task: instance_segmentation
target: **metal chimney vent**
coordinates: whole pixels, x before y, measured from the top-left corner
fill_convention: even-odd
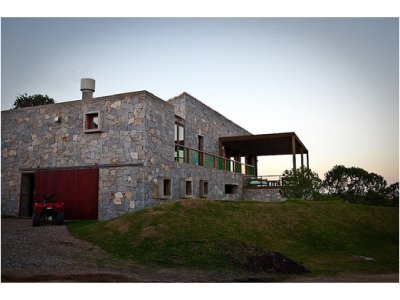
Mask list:
[[[93,98],[93,94],[95,90],[95,80],[90,78],[82,78],[81,81],[81,89],[80,89],[82,92],[82,100],[91,99]]]

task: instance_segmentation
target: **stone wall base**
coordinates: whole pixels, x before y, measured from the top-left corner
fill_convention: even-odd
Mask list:
[[[281,194],[279,189],[243,189],[242,199],[245,200],[253,200],[269,202],[276,201],[283,201],[287,199],[283,198]]]

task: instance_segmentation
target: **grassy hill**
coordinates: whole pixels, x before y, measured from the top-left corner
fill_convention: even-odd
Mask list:
[[[237,270],[248,257],[269,251],[277,252],[304,266],[314,274],[357,273],[398,273],[399,264],[399,229],[398,208],[357,205],[340,202],[288,201],[279,203],[237,202],[202,200],[187,200],[126,214],[118,218],[103,222],[74,222],[69,225],[69,229],[75,236],[89,241],[101,247],[116,257],[145,264],[230,271]],[[369,260],[362,257],[374,258]]]

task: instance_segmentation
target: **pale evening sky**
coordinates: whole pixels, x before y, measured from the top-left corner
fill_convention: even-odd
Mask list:
[[[95,97],[145,89],[165,100],[186,91],[254,134],[295,131],[310,152],[310,167],[321,176],[336,164],[361,167],[384,176],[389,183],[398,182],[399,160],[399,23],[397,18],[149,18],[2,18],[1,27],[1,110],[10,109],[17,94],[47,94],[60,102],[80,99],[80,77],[93,77],[96,81]],[[279,174],[291,167],[291,156],[261,158],[260,175]]]

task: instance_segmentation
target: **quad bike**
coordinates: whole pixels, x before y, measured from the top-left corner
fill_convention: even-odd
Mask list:
[[[33,213],[32,218],[33,226],[40,226],[40,224],[49,223],[60,225],[64,224],[64,203],[54,199],[53,198],[54,195],[46,196],[48,195],[43,195],[41,200],[34,202]]]

